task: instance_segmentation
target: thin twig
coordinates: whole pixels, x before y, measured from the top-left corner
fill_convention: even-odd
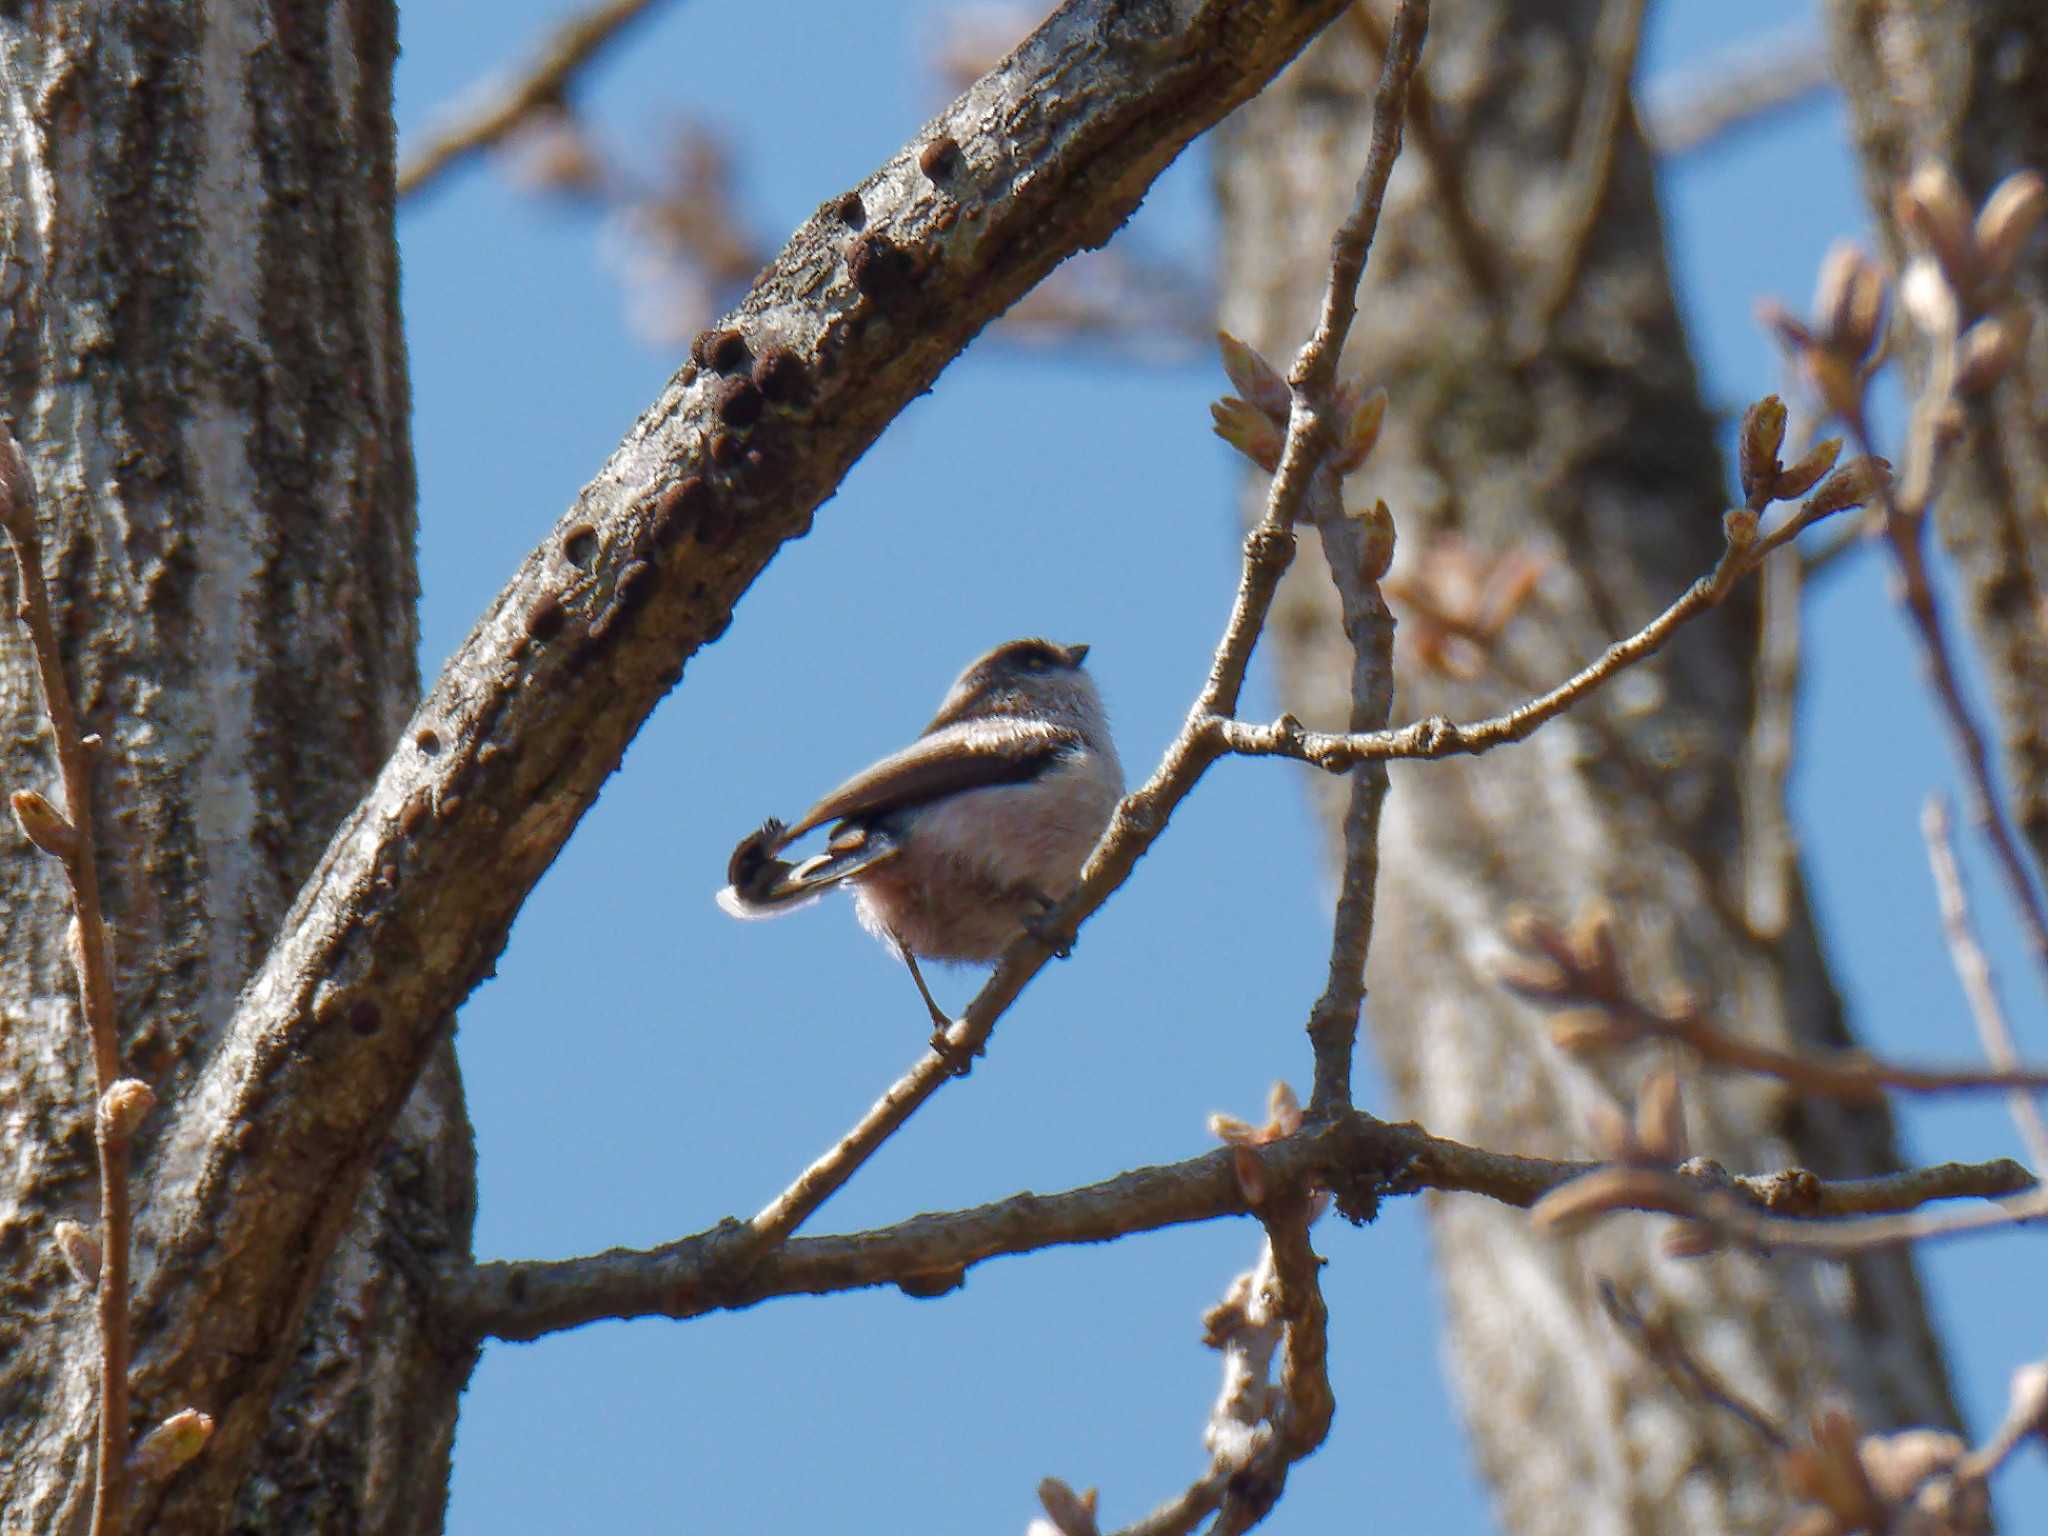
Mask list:
[[[1879,488],[1884,538],[1893,556],[1895,596],[1907,614],[1918,642],[1928,681],[1963,768],[1967,804],[1971,818],[1989,846],[2037,966],[2048,978],[2048,915],[1994,785],[1986,736],[1966,701],[1925,559],[1928,499],[1938,479],[1939,435],[1931,426],[1916,429],[1905,481],[1915,489],[1911,497],[1901,497],[1887,481]],[[1949,393],[1953,347],[1937,343],[1937,358],[1951,357],[1930,369],[1928,393],[1915,408],[1916,422],[1931,422]],[[1872,435],[1861,405],[1848,412],[1846,424],[1860,451],[1869,454]]]
[[[1503,986],[1545,1007],[1598,1010],[1592,1021],[1567,1016],[1556,1029],[1557,1044],[1584,1053],[1657,1038],[1684,1046],[1708,1067],[1779,1078],[1807,1094],[1851,1101],[1876,1101],[1889,1091],[1927,1095],[2048,1088],[2048,1069],[2013,1066],[1922,1067],[1897,1063],[1856,1051],[1808,1052],[1772,1046],[1715,1025],[1696,996],[1682,989],[1661,998],[1647,998],[1627,982],[1615,951],[1610,918],[1597,906],[1570,931],[1542,915],[1525,913],[1517,918],[1510,936],[1519,952],[1497,970]]]
[[[1501,715],[1463,724],[1434,715],[1397,729],[1357,734],[1310,732],[1288,716],[1266,726],[1219,718],[1206,723],[1219,749],[1240,755],[1289,757],[1335,773],[1368,761],[1431,760],[1458,755],[1474,755],[1523,740],[1625,669],[1656,654],[1687,622],[1720,604],[1744,574],[1823,515],[1803,511],[1752,544],[1727,546],[1712,572],[1696,580],[1671,606],[1634,634],[1612,644],[1601,656],[1563,683]]]
[[[2014,1067],[1918,1067],[1852,1052],[1810,1053],[1777,1049],[1719,1028],[1697,1013],[1670,1014],[1643,1009],[1630,1020],[1644,1031],[1684,1044],[1708,1066],[1777,1078],[1810,1095],[1854,1101],[1872,1101],[1889,1091],[1928,1096],[1973,1092],[2048,1089],[2048,1069]]]
[[[1429,21],[1429,0],[1401,0],[1393,22],[1374,99],[1371,134],[1366,162],[1355,190],[1354,206],[1332,238],[1330,275],[1317,328],[1297,359],[1291,377],[1297,391],[1297,417],[1302,390],[1327,396],[1334,387],[1340,355],[1357,307],[1357,291],[1377,226],[1388,181],[1402,145],[1402,128],[1410,84],[1416,72]]]
[[[1960,871],[1950,837],[1946,810],[1939,798],[1930,795],[1922,814],[1922,827],[1937,892],[1944,931],[1952,962],[1970,1005],[1987,1059],[1998,1069],[2010,1074],[2022,1066],[2017,1046],[2002,1006],[1988,960],[1977,940]],[[2048,1169],[2048,1124],[2033,1093],[2017,1090],[2010,1095],[2011,1112],[2028,1155],[2035,1167]]]
[[[1356,291],[1399,143],[1403,93],[1420,50],[1427,14],[1426,0],[1404,0],[1374,110],[1372,146],[1354,207],[1332,241],[1332,276],[1318,327],[1293,366],[1294,407],[1285,451],[1270,488],[1265,515],[1246,540],[1245,561],[1231,611],[1199,698],[1150,780],[1123,801],[1083,872],[1081,884],[1041,930],[1045,936],[1079,927],[1123,882],[1218,753],[1207,728],[1212,718],[1234,712],[1252,651],[1294,548],[1292,528],[1326,452],[1317,403],[1330,397],[1341,347],[1356,309]],[[947,1035],[947,1053],[924,1056],[856,1125],[735,1235],[732,1262],[744,1267],[787,1238],[867,1160],[952,1074],[952,1063],[980,1055],[1001,1016],[1052,954],[1044,936],[1028,935],[1011,944],[991,977]]]
[[[1781,1195],[1779,1208],[1797,1212],[1788,1216],[1761,1209],[1753,1191],[1720,1182],[1697,1160],[1676,1171],[1637,1167],[1604,1167],[1548,1195],[1532,1212],[1532,1219],[1553,1230],[1569,1233],[1614,1213],[1652,1211],[1680,1217],[1710,1230],[1720,1241],[1763,1253],[1791,1250],[1838,1256],[2014,1226],[2048,1217],[2048,1189],[2010,1160],[1984,1165],[1939,1165],[1857,1183],[1886,1188],[1877,1214],[1838,1205],[1824,1219],[1814,1220],[1801,1207],[1806,1191],[1802,1176],[1794,1178]],[[1999,1204],[1958,1212],[1926,1213],[1917,1208],[1953,1188],[1958,1179]],[[1978,1179],[2001,1170],[2011,1183],[2004,1192],[1986,1192]]]
[[[916,1216],[893,1226],[854,1234],[794,1238],[742,1271],[727,1263],[731,1227],[716,1228],[646,1251],[618,1250],[578,1259],[494,1261],[449,1274],[440,1286],[440,1305],[456,1337],[529,1340],[599,1320],[658,1316],[676,1319],[753,1306],[769,1298],[895,1285],[921,1296],[942,1294],[987,1260],[1252,1213],[1235,1170],[1234,1149],[1226,1147],[1176,1164],[1136,1169],[1093,1185],[1048,1195],[1026,1194],[965,1210]],[[1479,1195],[1525,1208],[1570,1182],[1601,1171],[1601,1164],[1522,1157],[1473,1147],[1354,1111],[1305,1126],[1257,1151],[1274,1188],[1316,1185],[1341,1192],[1350,1206],[1429,1191]],[[1788,1228],[1821,1218],[1907,1211],[1939,1200],[2007,1198],[2036,1189],[2033,1174],[2009,1158],[1978,1165],[1946,1164],[1864,1179],[1826,1181],[1799,1169],[1735,1178],[1705,1160],[1661,1176],[1682,1188],[1725,1195],[1750,1212],[1788,1214]],[[1650,1209],[1667,1210],[1670,1198],[1660,1182]]]
[[[128,1186],[132,1122],[107,1112],[119,1074],[119,1046],[109,948],[97,871],[91,790],[92,742],[83,734],[65,673],[42,564],[33,473],[18,441],[0,430],[0,518],[13,552],[20,582],[19,617],[27,631],[35,659],[58,762],[63,802],[58,814],[69,829],[58,855],[66,873],[76,913],[69,948],[92,1053],[97,1108],[94,1116],[100,1186],[100,1261],[95,1294],[100,1348],[100,1410],[92,1525],[93,1536],[117,1536],[123,1525],[129,1445],[128,1367],[130,1352],[128,1300],[131,1212]]]
[[[1328,1371],[1328,1308],[1320,1289],[1321,1260],[1312,1247],[1310,1228],[1317,1209],[1313,1198],[1299,1193],[1270,1204],[1258,1212],[1273,1259],[1277,1312],[1287,1325],[1281,1359],[1280,1384],[1284,1409],[1279,1440],[1281,1452],[1289,1462],[1300,1462],[1324,1444],[1334,1417],[1335,1401]]]
[[[1393,164],[1402,149],[1403,126],[1429,20],[1427,4],[1403,0],[1384,43],[1367,162],[1358,184],[1353,208],[1332,241],[1331,270],[1318,329],[1295,361],[1285,450],[1273,486],[1275,497],[1298,447],[1311,453],[1310,492],[1302,503],[1318,530],[1329,569],[1339,594],[1343,629],[1354,649],[1349,727],[1354,733],[1385,728],[1394,701],[1393,620],[1379,586],[1385,555],[1370,552],[1365,528],[1345,513],[1327,425],[1334,418],[1337,365],[1356,310],[1357,290]],[[1328,982],[1311,1012],[1308,1028],[1316,1060],[1310,1114],[1324,1114],[1349,1107],[1351,1074],[1378,879],[1378,826],[1388,784],[1384,764],[1365,763],[1355,771],[1344,820],[1344,863],[1333,921]]]
[[[1365,990],[1364,973],[1372,936],[1379,871],[1378,829],[1389,783],[1385,763],[1362,763],[1352,771],[1343,823],[1343,861],[1333,919],[1327,983],[1310,1014],[1308,1030],[1315,1055],[1310,1114],[1323,1114],[1350,1106],[1352,1065]],[[1325,476],[1325,490],[1311,499],[1312,514],[1339,597],[1343,629],[1353,649],[1348,728],[1354,733],[1385,729],[1394,700],[1394,621],[1377,580],[1383,561],[1368,553],[1365,527],[1345,513],[1333,476]]]
[[[398,173],[397,190],[400,199],[415,196],[460,161],[495,147],[521,128],[535,113],[562,103],[576,76],[660,0],[610,0],[568,19],[547,39],[533,63],[517,76],[494,85],[486,97],[435,133],[421,149],[406,158]]]

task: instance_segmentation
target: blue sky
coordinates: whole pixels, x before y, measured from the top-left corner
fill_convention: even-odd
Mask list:
[[[965,659],[1018,633],[1088,641],[1134,778],[1154,762],[1200,682],[1235,579],[1235,468],[1207,428],[1221,370],[1022,351],[982,341],[900,419],[744,600],[728,636],[695,659],[522,915],[496,977],[463,1009],[459,1041],[481,1153],[480,1254],[543,1257],[657,1243],[755,1209],[842,1130],[921,1051],[927,1025],[900,968],[830,904],[777,924],[734,926],[709,900],[735,837],[914,732]],[[610,1324],[487,1353],[463,1408],[451,1531],[1023,1530],[1040,1476],[1102,1486],[1105,1522],[1126,1522],[1197,1475],[1218,1358],[1198,1345],[1199,1315],[1256,1255],[1257,1229],[1238,1221],[989,1264],[937,1303],[878,1293],[782,1302],[687,1324]],[[1319,987],[1329,893],[1294,766],[1236,761],[1215,769],[1133,880],[1005,1020],[990,1060],[924,1110],[815,1221],[826,1232],[1088,1180],[1205,1150],[1210,1111],[1256,1116],[1274,1077],[1308,1078],[1300,1021]],[[681,360],[633,333],[601,221],[537,202],[487,166],[464,171],[400,218],[421,476],[422,666],[429,677]],[[1875,560],[1859,557],[1814,594],[1795,805],[1839,977],[1870,1044],[1900,1054],[1967,1059],[1975,1044],[1941,944],[1916,821],[1922,797],[1955,777]],[[584,100],[610,142],[651,157],[650,130],[690,114],[738,144],[746,214],[772,241],[899,147],[943,101],[924,59],[938,0],[792,1],[778,7],[677,0],[591,78]],[[1330,1446],[1298,1470],[1270,1531],[1326,1531],[1370,1508],[1376,1529],[1484,1533],[1492,1523],[1444,1384],[1421,1208],[1408,1202],[1367,1230],[1322,1226],[1339,1413]],[[1670,170],[1666,201],[1689,321],[1713,394],[1732,409],[1780,380],[1750,307],[1768,293],[1803,307],[1826,244],[1867,222],[1832,102],[1733,136]],[[2007,1372],[2042,1346],[2006,1319],[2032,1315],[2044,1278],[2039,1245],[2005,1237],[1928,1256],[1965,1403],[1980,1428],[2002,1411]],[[398,112],[406,136],[486,72],[512,63],[565,7],[551,0],[425,0],[404,10]],[[1809,8],[1730,2],[1660,7],[1644,53],[1647,78],[1704,60]],[[1152,194],[1129,235],[1199,266],[1212,232],[1200,146]],[[1974,1158],[2018,1152],[2003,1110],[1981,1104],[1907,1114],[1916,1156]],[[1966,861],[2025,1048],[2041,1056],[2040,1001],[1981,858]],[[2048,1475],[2028,1457],[2000,1485],[2013,1525],[2048,1516]],[[976,973],[935,976],[942,1002],[963,1003]],[[1272,707],[1262,671],[1248,707]],[[1368,1072],[1360,1103],[1386,1103]]]

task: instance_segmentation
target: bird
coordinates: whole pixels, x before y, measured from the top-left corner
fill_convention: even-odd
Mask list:
[[[747,920],[784,915],[842,884],[851,891],[860,923],[903,959],[934,1024],[933,1046],[943,1053],[952,1020],[934,999],[916,962],[987,963],[1043,920],[1076,885],[1083,864],[1123,796],[1124,779],[1099,691],[1083,664],[1091,647],[1026,637],[994,647],[962,670],[919,737],[834,788],[792,824],[772,818],[737,844],[716,901],[728,914]],[[794,863],[779,856],[796,840],[830,823],[823,851]]]

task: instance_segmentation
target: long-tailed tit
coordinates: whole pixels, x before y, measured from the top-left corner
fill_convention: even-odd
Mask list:
[[[737,846],[717,901],[730,915],[749,919],[780,915],[843,883],[853,892],[860,921],[904,959],[941,1037],[953,1021],[935,1003],[917,967],[917,957],[959,962],[988,962],[1070,891],[1123,792],[1123,776],[1097,687],[1081,666],[1089,647],[1022,638],[989,651],[962,672],[917,741],[853,776],[790,825],[771,819]],[[832,822],[824,851],[794,864],[777,856],[796,838]]]

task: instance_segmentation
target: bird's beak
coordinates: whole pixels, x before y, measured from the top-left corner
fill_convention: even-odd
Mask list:
[[[1077,667],[1083,663],[1091,648],[1087,643],[1073,645],[1067,648],[1066,654],[1070,665]]]

